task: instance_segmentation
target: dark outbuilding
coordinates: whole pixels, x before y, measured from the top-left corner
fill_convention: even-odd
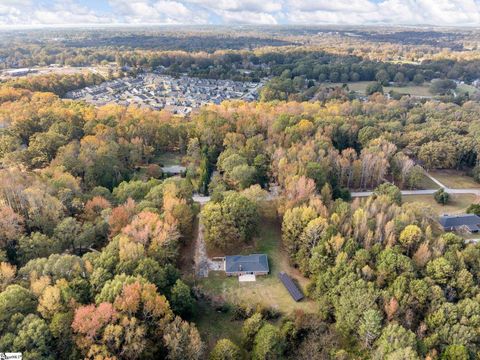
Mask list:
[[[304,296],[300,290],[289,276],[284,272],[280,272],[278,276],[281,281],[284,285],[294,300],[298,302],[299,301],[304,298]]]

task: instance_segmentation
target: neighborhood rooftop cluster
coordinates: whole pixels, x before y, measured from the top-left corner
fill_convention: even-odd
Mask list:
[[[243,82],[228,80],[205,79],[182,76],[178,78],[154,72],[141,74],[136,77],[126,77],[102,83],[102,84],[68,92],[65,97],[76,100],[83,100],[96,105],[103,105],[113,102],[122,105],[135,105],[159,110],[164,109],[176,114],[185,115],[195,109],[207,104],[220,104],[223,100],[239,99],[250,101],[257,100],[259,90],[265,83]]]

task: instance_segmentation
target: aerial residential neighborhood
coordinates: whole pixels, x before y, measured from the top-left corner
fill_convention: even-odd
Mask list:
[[[115,103],[127,106],[133,104],[158,110],[164,109],[180,115],[186,115],[194,109],[210,103],[219,104],[224,100],[241,99],[247,101],[252,101],[258,99],[258,93],[264,82],[259,83],[195,78],[184,76],[174,77],[157,73],[147,73],[132,77],[122,78],[78,90],[68,92],[65,97],[76,100],[83,100],[96,105],[103,105],[109,103]]]
[[[480,0],[347,0],[325,1],[289,0],[172,0],[0,0],[0,360],[371,360],[480,360]]]

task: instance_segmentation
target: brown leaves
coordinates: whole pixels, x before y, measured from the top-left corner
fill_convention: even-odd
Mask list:
[[[391,321],[394,317],[399,307],[398,301],[393,297],[384,305],[384,309],[387,316],[388,321]]]
[[[76,310],[72,326],[73,331],[77,334],[76,342],[79,347],[84,350],[88,358],[92,356],[99,359],[116,358],[114,357],[133,359],[141,358],[143,352],[150,339],[146,337],[148,326],[153,326],[152,331],[157,331],[157,328],[162,328],[173,319],[173,314],[166,298],[158,293],[155,285],[137,281],[130,284],[124,284],[121,292],[112,303],[106,302],[102,303],[97,306],[93,304],[80,307]]]
[[[108,303],[102,303],[97,306],[93,304],[81,307],[76,310],[72,326],[74,331],[82,335],[89,340],[92,341],[99,335],[101,329],[107,324],[116,318],[118,315],[112,304]]]
[[[427,243],[423,242],[418,248],[414,255],[413,254],[413,259],[415,263],[418,267],[424,267],[426,264],[431,258],[432,254]]]
[[[84,218],[89,221],[94,221],[100,214],[104,209],[111,208],[111,204],[108,200],[101,196],[95,196],[85,204],[84,211]]]
[[[6,262],[0,262],[0,292],[4,290],[14,279],[16,274],[16,267]]]
[[[125,203],[119,206],[114,208],[109,218],[110,231],[110,235],[113,237],[119,233],[120,233],[121,229],[127,225],[131,220],[135,213],[135,207],[136,205],[133,199],[129,198]]]
[[[5,205],[0,207],[0,247],[4,247],[9,242],[21,236],[24,231],[24,218],[20,215],[15,212],[10,206]]]
[[[158,214],[148,211],[143,211],[134,217],[133,221],[122,229],[122,233],[129,237],[134,241],[142,244],[145,246],[160,247],[172,241],[178,240],[179,235],[175,223],[170,224],[160,219]]]

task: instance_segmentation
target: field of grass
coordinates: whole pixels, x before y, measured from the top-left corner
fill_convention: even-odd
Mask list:
[[[164,166],[180,165],[182,159],[184,155],[180,153],[176,152],[167,152],[160,155],[156,157],[156,162]]]
[[[372,83],[371,81],[361,81],[357,82],[351,82],[347,83],[348,86],[350,90],[356,92],[360,94],[365,95],[365,92],[368,85]],[[324,83],[320,86],[327,87],[341,87],[345,84],[340,82],[338,83]]]
[[[421,85],[411,85],[400,87],[392,86],[388,86],[384,87],[384,92],[387,93],[393,91],[403,94],[408,94],[416,96],[431,97],[432,95],[429,90],[429,84],[428,83]],[[350,90],[358,93],[365,96],[365,92],[368,85],[374,83],[371,81],[360,81],[358,82],[351,82],[347,83]],[[343,83],[326,83],[322,86],[331,87],[339,86],[343,86]]]
[[[423,176],[421,180],[417,186],[418,189],[439,189],[440,187],[438,184],[431,180],[428,176],[424,175]]]
[[[231,311],[223,312],[215,310],[210,304],[200,301],[196,312],[191,320],[195,323],[200,333],[202,338],[205,342],[209,351],[213,348],[218,340],[226,337],[238,345],[241,345],[241,329],[244,321],[234,319],[233,315]]]
[[[450,188],[480,188],[480,184],[475,181],[472,177],[467,175],[460,171],[452,170],[435,170],[429,172],[432,176],[441,182],[441,183]]]
[[[443,206],[437,203],[432,195],[419,195],[403,196],[402,199],[403,203],[420,202],[425,204],[431,207],[434,212],[439,215],[448,214],[453,214],[464,213],[466,209],[469,205],[473,203],[477,203],[479,199],[475,195],[471,194],[450,194],[450,200],[448,204]]]
[[[400,87],[392,86],[388,86],[384,87],[384,92],[387,93],[391,91],[393,91],[402,94],[407,94],[415,96],[430,97],[432,97],[432,93],[429,90],[429,84],[425,84],[421,85],[409,85]]]
[[[394,86],[384,86],[384,93],[387,93],[391,91],[402,94],[407,94],[415,96],[426,97],[431,97],[433,96],[430,90],[430,83],[427,82],[421,85],[417,85],[410,83],[405,86],[400,87]],[[350,90],[356,92],[361,95],[365,95],[365,92],[368,85],[374,83],[371,81],[360,81],[358,82],[348,82],[347,84]],[[461,84],[457,86],[457,93],[468,93],[472,95],[480,91],[472,85],[465,84]],[[339,82],[337,83],[325,83],[321,86],[329,87],[333,87],[337,86],[342,87],[344,83]]]
[[[318,305],[312,300],[304,299],[298,303],[293,300],[277,276],[280,271],[285,271],[290,274],[305,293],[308,282],[298,271],[290,267],[287,254],[281,247],[281,231],[280,224],[276,221],[262,219],[259,233],[252,245],[244,247],[239,253],[243,254],[256,253],[264,253],[268,255],[269,265],[271,273],[267,276],[258,276],[256,282],[246,283],[240,283],[237,277],[226,277],[224,272],[210,272],[208,278],[195,280],[196,286],[202,289],[202,291],[217,299],[221,299],[230,304],[244,304],[254,308],[258,305],[275,309],[284,314],[288,314],[296,310],[313,313],[318,311]],[[193,319],[209,349],[213,347],[216,341],[222,338],[228,338],[240,345],[240,332],[243,322],[235,319],[231,310],[224,312],[215,311],[209,304],[200,302],[199,308]]]
[[[281,282],[278,280],[277,275],[280,271],[285,271],[293,277],[304,291],[308,283],[308,279],[304,278],[298,271],[290,267],[287,255],[281,247],[281,233],[280,224],[273,221],[263,221],[261,227],[259,235],[255,240],[255,244],[247,252],[267,253],[271,272],[268,276],[258,276],[256,282],[248,283],[240,283],[236,277],[226,277],[223,272],[211,272],[208,278],[199,281],[199,284],[207,293],[222,297],[228,302],[243,304],[258,304],[268,307],[274,308],[285,314],[290,313],[295,310],[300,309],[306,312],[315,312],[317,308],[315,303],[307,299],[297,303],[291,297]]]

